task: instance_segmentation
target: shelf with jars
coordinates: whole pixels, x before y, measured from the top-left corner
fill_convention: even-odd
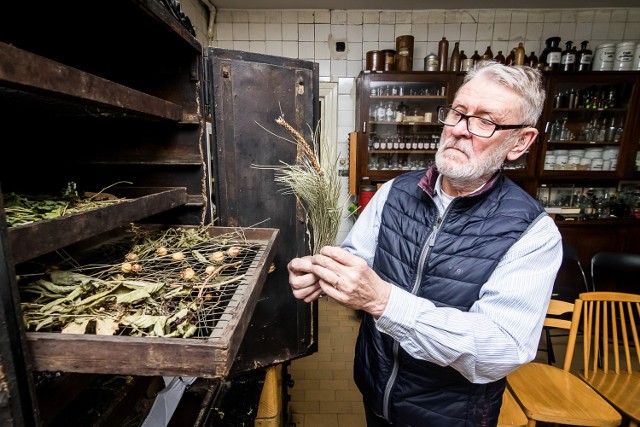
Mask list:
[[[358,137],[358,178],[369,177],[372,183],[384,182],[406,171],[426,168],[434,162],[442,129],[437,120],[437,107],[451,103],[457,73],[386,72],[382,73],[370,72],[362,72],[357,80],[357,98],[358,104],[356,118],[359,128]]]
[[[460,84],[465,73],[457,72],[375,72],[363,71],[357,79],[357,96],[356,119],[358,130],[357,159],[358,164],[356,176],[358,182],[364,177],[368,177],[373,184],[379,184],[409,170],[424,169],[433,164],[440,141],[442,126],[437,120],[437,107],[448,105],[452,102],[455,91]],[[508,175],[517,180],[530,179],[533,174],[537,149],[535,145],[518,160],[505,163],[504,168]],[[535,185],[527,187],[528,191],[535,194]]]
[[[639,73],[598,72],[550,73],[546,76],[548,83],[547,105],[542,117],[545,125],[539,164],[539,178],[543,181],[548,178],[569,180],[578,185],[586,181],[607,178],[622,178],[629,175],[630,169],[627,159],[634,157],[637,150],[637,130],[636,109],[638,93]]]
[[[619,183],[624,180],[640,180],[640,72],[631,71],[567,72],[544,71],[547,99],[539,125],[540,134],[537,141],[524,156],[513,162],[506,162],[503,166],[504,172],[536,198],[545,187],[573,186],[588,199],[588,192],[615,194]],[[428,168],[435,160],[435,155],[439,146],[442,127],[437,121],[437,107],[450,103],[465,74],[460,72],[362,72],[357,81],[357,122],[359,128],[357,150],[357,182],[367,176],[373,184],[379,184],[410,170]],[[601,216],[575,215],[571,219],[595,219]]]

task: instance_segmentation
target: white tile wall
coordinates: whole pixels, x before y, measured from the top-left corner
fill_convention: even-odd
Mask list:
[[[339,82],[337,149],[341,152],[347,150],[349,133],[355,125],[354,120],[355,92],[354,79],[364,67],[367,51],[379,49],[395,49],[396,37],[409,34],[414,36],[414,70],[422,70],[424,56],[431,52],[437,52],[438,41],[444,36],[449,40],[451,50],[455,41],[460,41],[460,49],[470,56],[476,49],[481,55],[489,45],[495,55],[500,49],[505,56],[522,41],[527,52],[539,54],[544,47],[546,38],[559,35],[563,42],[571,40],[577,45],[587,39],[592,50],[603,42],[640,41],[640,7],[627,9],[567,9],[547,10],[533,9],[493,10],[484,9],[468,10],[363,11],[353,10],[217,10],[213,46],[316,61],[319,65],[321,80]],[[345,216],[337,242],[343,241],[353,220]],[[335,55],[335,41],[346,41],[346,54]],[[194,23],[200,40],[207,30],[201,28],[207,20],[197,19]],[[348,187],[347,177],[342,179],[344,193]]]

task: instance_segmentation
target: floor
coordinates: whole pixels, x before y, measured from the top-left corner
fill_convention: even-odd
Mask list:
[[[297,427],[366,427],[361,395],[352,380],[352,368],[355,341],[359,326],[359,319],[353,310],[343,307],[331,299],[324,298],[319,301],[319,351],[313,355],[293,361],[288,369],[295,385],[288,390],[291,397],[289,404],[290,422]],[[562,366],[566,344],[566,337],[553,337],[553,346],[556,357],[556,366]],[[582,366],[581,340],[578,336],[578,343],[571,370],[578,369]],[[546,352],[540,351],[535,361],[547,362]],[[543,342],[540,348],[546,348]]]

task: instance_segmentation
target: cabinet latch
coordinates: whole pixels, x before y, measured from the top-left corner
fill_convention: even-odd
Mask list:
[[[362,128],[362,133],[366,133],[367,123],[366,121],[363,121]]]

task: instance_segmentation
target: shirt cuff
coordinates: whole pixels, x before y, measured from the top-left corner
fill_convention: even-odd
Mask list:
[[[416,315],[418,308],[417,304],[419,299],[410,293],[392,284],[392,286],[387,305],[383,313],[376,321],[376,326],[378,330],[394,337],[401,337],[408,333],[412,333],[415,327]],[[423,303],[433,304],[430,301],[422,299]]]

